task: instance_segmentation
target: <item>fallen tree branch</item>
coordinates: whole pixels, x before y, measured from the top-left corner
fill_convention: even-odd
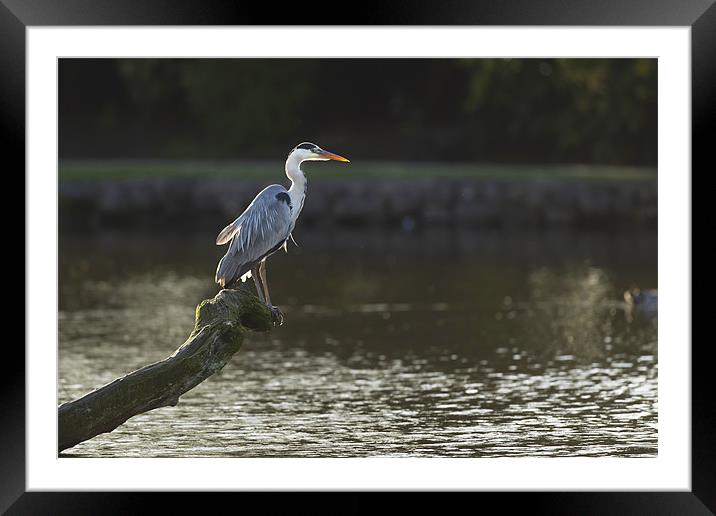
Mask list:
[[[168,358],[141,368],[115,380],[73,401],[61,404],[58,409],[58,450],[62,451],[102,433],[110,432],[135,415],[166,406],[175,406],[181,396],[221,369],[241,347],[246,330],[267,331],[272,327],[270,311],[252,294],[244,290],[221,290],[212,300],[205,300],[197,306],[194,329],[186,341]]]

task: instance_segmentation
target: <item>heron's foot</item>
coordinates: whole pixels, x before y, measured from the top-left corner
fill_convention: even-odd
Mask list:
[[[282,325],[284,321],[284,316],[280,309],[276,306],[269,306],[269,309],[271,313],[271,317],[274,325]]]

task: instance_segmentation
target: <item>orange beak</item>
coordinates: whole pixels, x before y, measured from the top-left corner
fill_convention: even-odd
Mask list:
[[[350,160],[346,158],[336,154],[323,150],[321,150],[320,153],[323,156],[331,160],[333,160],[343,162],[350,162]]]

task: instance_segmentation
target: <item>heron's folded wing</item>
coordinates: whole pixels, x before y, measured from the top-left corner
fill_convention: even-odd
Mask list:
[[[222,231],[216,241],[224,242],[231,237],[231,242],[225,255],[218,264],[216,275],[216,281],[223,286],[231,284],[253,267],[261,260],[276,250],[284,244],[293,228],[290,197],[285,188],[279,185],[273,185],[262,190],[237,220]]]
[[[233,254],[240,255],[244,262],[254,261],[264,256],[285,242],[293,228],[291,213],[292,209],[289,196],[283,186],[277,185],[271,185],[260,192],[238,219],[234,223],[223,230],[220,236],[225,232],[232,235],[232,240],[228,252]]]
[[[232,242],[233,251],[244,256],[247,261],[257,260],[281,245],[288,237],[292,229],[292,222],[290,201],[286,201],[287,195],[284,188],[278,185],[272,185],[261,192],[242,215],[239,227]]]
[[[223,245],[230,241],[235,235],[239,231],[241,224],[242,215],[230,224],[225,227],[218,235],[216,239],[216,245]]]

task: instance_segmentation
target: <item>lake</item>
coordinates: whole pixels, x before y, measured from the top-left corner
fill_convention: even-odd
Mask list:
[[[657,288],[657,231],[529,231],[446,229],[411,231],[299,228],[287,254],[274,254],[267,266],[272,299],[285,313],[285,324],[267,333],[251,333],[227,367],[182,397],[178,404],[134,417],[111,433],[103,434],[63,452],[63,457],[338,457],[411,456],[456,457],[573,456],[653,457],[657,455],[658,393],[657,319],[655,314],[633,313],[622,300],[627,287]],[[196,304],[217,294],[212,275],[225,248],[213,245],[215,234],[124,234],[61,234],[59,254],[59,403],[66,402],[137,368],[170,355],[191,332]]]

